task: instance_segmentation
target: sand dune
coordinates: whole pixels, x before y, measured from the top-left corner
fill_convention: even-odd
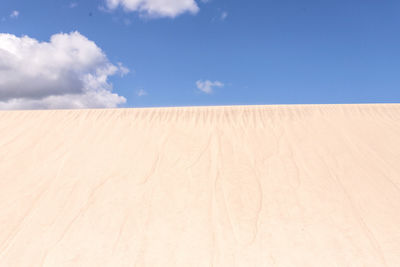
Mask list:
[[[400,266],[400,104],[378,104],[374,105],[326,105],[258,106],[95,110],[28,111],[0,111],[0,266],[312,266]]]

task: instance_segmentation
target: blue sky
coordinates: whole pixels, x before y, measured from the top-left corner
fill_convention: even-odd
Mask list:
[[[400,1],[345,0],[303,0],[254,0],[250,1],[224,0],[197,1],[193,0],[164,1],[166,5],[173,3],[192,4],[187,9],[176,7],[174,13],[162,13],[170,7],[149,10],[143,4],[141,8],[123,8],[123,1],[117,6],[113,7],[105,0],[68,1],[64,0],[2,0],[0,4],[0,32],[14,35],[19,38],[25,35],[40,42],[49,42],[51,36],[55,34],[77,32],[94,43],[102,50],[111,65],[122,64],[131,71],[125,75],[111,74],[107,77],[114,93],[127,99],[119,107],[261,104],[336,103],[400,102]],[[4,99],[9,102],[14,95]],[[15,67],[13,73],[20,70]]]

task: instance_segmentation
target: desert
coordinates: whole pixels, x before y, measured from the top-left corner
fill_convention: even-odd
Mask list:
[[[340,105],[288,105],[109,109],[0,111],[0,266],[283,266],[400,266],[400,104],[346,104]]]

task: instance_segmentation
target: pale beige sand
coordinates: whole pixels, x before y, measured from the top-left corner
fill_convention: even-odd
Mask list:
[[[322,105],[211,107],[146,109],[31,111],[0,111],[0,266],[270,266],[400,266],[400,105],[394,104],[374,105]]]

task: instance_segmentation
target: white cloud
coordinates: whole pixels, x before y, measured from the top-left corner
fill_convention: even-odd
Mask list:
[[[10,17],[11,18],[17,18],[19,15],[19,11],[15,10],[11,12]]]
[[[137,96],[139,96],[139,97],[147,95],[147,92],[143,89],[141,89],[137,91]]]
[[[213,82],[209,80],[205,80],[205,81],[200,80],[196,82],[197,88],[201,91],[207,94],[211,94],[213,91],[214,87],[224,87],[224,85],[223,83],[219,81],[215,81]]]
[[[108,82],[108,77],[116,74],[125,75],[129,70],[120,63],[116,65],[111,64],[104,53],[94,42],[89,40],[78,32],[67,34],[62,33],[53,35],[49,42],[41,42],[27,36],[20,37],[10,34],[0,34],[0,109],[36,109],[59,108],[88,108],[115,107],[126,102],[125,98],[112,92],[112,84]]]
[[[125,11],[130,12],[138,12],[142,15],[153,17],[168,17],[173,18],[179,15],[187,12],[195,14],[200,10],[195,0],[106,0],[106,5],[108,9],[113,10],[121,6]]]

